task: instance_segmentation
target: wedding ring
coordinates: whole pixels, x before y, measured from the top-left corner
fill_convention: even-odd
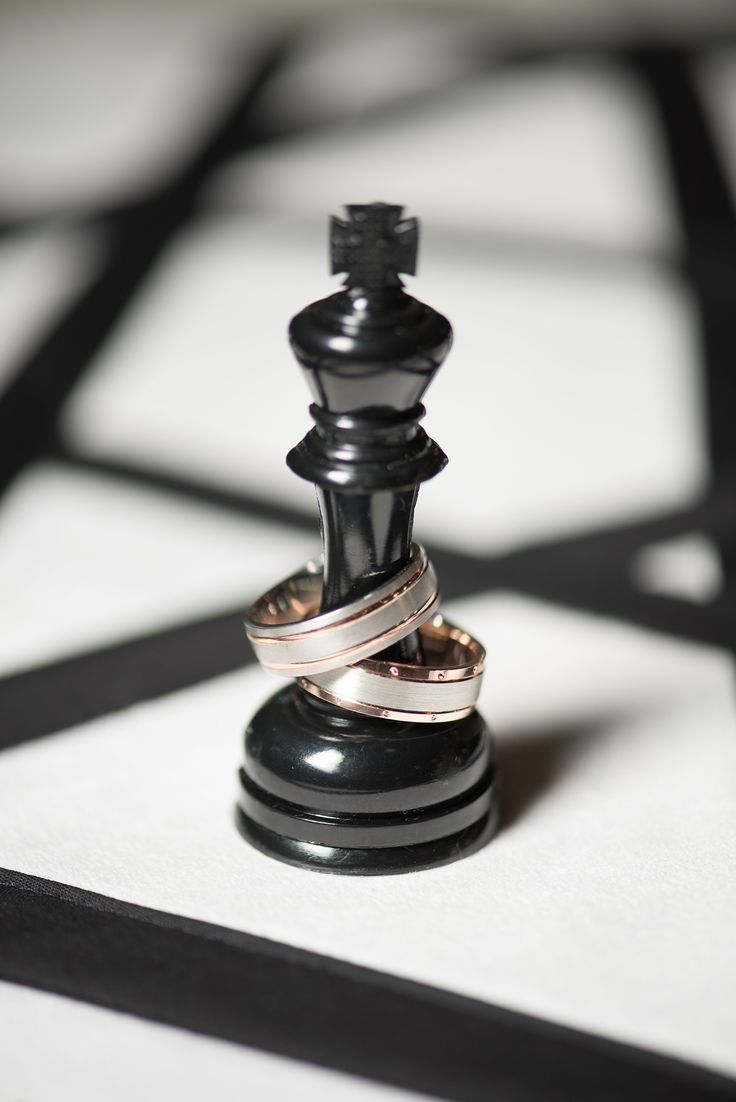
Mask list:
[[[424,661],[422,665],[368,659],[314,676],[299,678],[298,684],[309,693],[347,710],[361,714],[398,721],[420,723],[449,722],[462,718],[472,712],[479,694],[486,653],[481,644],[466,632],[436,615],[419,629]]]
[[[280,674],[314,675],[356,662],[380,651],[419,628],[436,613],[439,603],[437,578],[422,546],[413,543],[410,561],[394,577],[362,597],[342,607],[323,613],[319,612],[323,588],[323,567],[321,559],[311,560],[299,571],[260,597],[246,613],[246,632],[260,662],[265,668]]]

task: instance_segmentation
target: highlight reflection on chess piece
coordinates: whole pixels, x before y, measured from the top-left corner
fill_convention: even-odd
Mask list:
[[[332,273],[347,273],[343,290],[305,308],[291,322],[290,341],[315,401],[309,409],[316,425],[286,457],[291,470],[317,487],[325,554],[264,595],[248,612],[247,631],[263,666],[298,679],[277,691],[256,714],[246,732],[239,813],[240,830],[256,847],[284,861],[324,871],[359,874],[393,873],[442,864],[474,851],[493,835],[498,818],[491,735],[474,707],[485,661],[481,644],[439,615],[437,581],[424,549],[411,541],[418,486],[441,471],[448,459],[418,424],[425,412],[420,401],[451,347],[452,331],[448,319],[405,293],[399,274],[414,274],[418,234],[416,219],[402,219],[402,207],[377,204],[347,207],[348,220],[331,219]]]

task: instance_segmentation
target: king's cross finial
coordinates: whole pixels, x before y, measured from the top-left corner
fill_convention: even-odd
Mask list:
[[[418,221],[414,218],[402,219],[403,207],[381,203],[347,206],[348,221],[333,216],[330,220],[331,274],[347,273],[345,286],[372,289],[401,286],[400,273],[414,275],[418,241]]]

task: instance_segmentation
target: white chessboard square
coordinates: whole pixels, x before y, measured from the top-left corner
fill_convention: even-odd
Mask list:
[[[0,212],[7,217],[75,211],[128,200],[165,181],[201,143],[247,75],[264,36],[264,20],[246,19],[237,4],[215,0],[206,6],[183,0],[176,5],[176,15],[166,0],[151,0],[142,8],[121,4],[94,4],[86,0],[74,0],[61,6],[50,3],[4,5],[0,25]]]
[[[29,469],[17,480],[0,507],[0,604],[3,629],[0,639],[0,672],[4,674],[224,610],[244,608],[278,577],[285,576],[319,548],[319,539],[300,532],[99,475],[45,462]]]

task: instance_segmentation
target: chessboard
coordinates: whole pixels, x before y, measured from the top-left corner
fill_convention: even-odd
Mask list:
[[[482,5],[270,12],[229,3],[93,7],[81,1],[66,8],[9,6],[0,17],[0,644],[0,1096],[8,1102],[275,1099],[631,1100],[736,1098],[736,744],[733,661],[736,650],[736,308],[736,24],[717,2],[689,14],[675,4],[643,5],[639,22],[563,4],[555,20],[522,3],[516,16]],[[419,272],[406,288],[451,318],[456,344],[428,394],[426,426],[451,463],[419,492],[415,530],[433,555],[447,612],[485,642],[488,660],[480,707],[496,735],[503,807],[500,833],[485,849],[446,867],[384,878],[318,875],[271,860],[243,841],[233,819],[244,724],[279,683],[257,667],[241,626],[250,601],[320,548],[314,492],[285,468],[284,457],[309,427],[308,394],[285,337],[289,317],[339,284],[326,273],[326,219],[351,201],[399,203],[422,221]]]

